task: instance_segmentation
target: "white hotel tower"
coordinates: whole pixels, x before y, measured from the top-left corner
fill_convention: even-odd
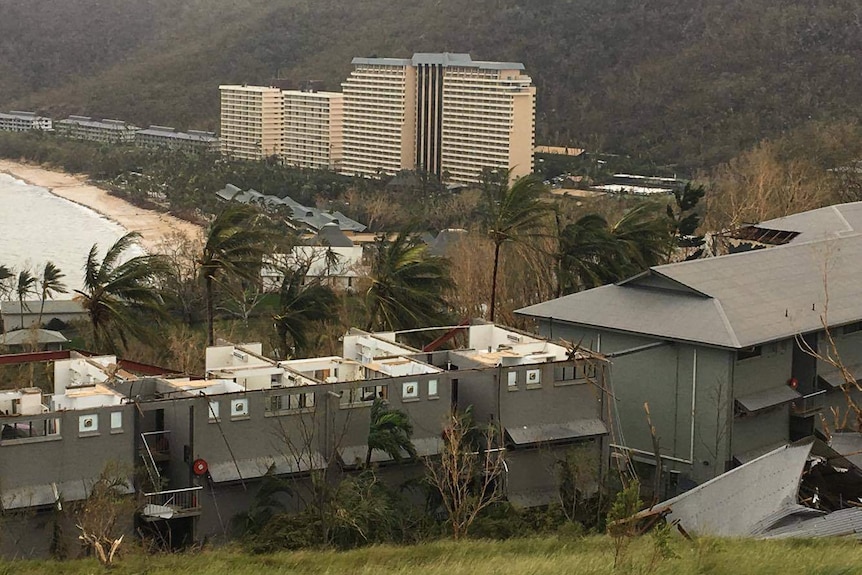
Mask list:
[[[521,63],[473,61],[468,54],[415,54],[412,59],[372,58],[354,58],[355,70],[342,85],[344,97],[344,128],[342,172],[352,175],[371,176],[394,173],[402,169],[424,169],[452,182],[476,183],[483,168],[512,171],[513,179],[531,173],[533,168],[535,108],[535,88]]]

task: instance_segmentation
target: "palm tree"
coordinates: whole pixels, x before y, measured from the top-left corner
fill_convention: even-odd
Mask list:
[[[391,242],[381,235],[375,242],[369,277],[371,284],[366,293],[366,307],[368,315],[366,330],[381,329],[407,329],[438,324],[446,318],[447,303],[443,295],[454,287],[447,259],[428,253],[428,246],[416,235],[409,231],[400,232]]]
[[[49,261],[45,264],[40,281],[41,301],[37,325],[41,326],[45,302],[47,298],[60,293],[68,293],[68,288],[62,280],[66,276],[56,265]]]
[[[95,346],[100,349],[118,350],[114,336],[126,346],[128,333],[139,335],[145,333],[144,324],[139,316],[143,313],[158,314],[163,313],[161,296],[153,288],[153,282],[168,269],[163,257],[158,255],[140,255],[121,263],[122,257],[140,236],[137,232],[130,232],[120,238],[109,248],[101,262],[98,261],[98,245],[93,244],[84,267],[84,290],[75,290],[84,308],[89,314]]]
[[[10,290],[7,281],[14,277],[14,273],[11,268],[5,265],[0,265],[0,297],[4,297],[8,294]]]
[[[200,262],[200,274],[204,278],[208,337],[208,345],[214,345],[214,285],[225,276],[230,276],[251,282],[259,282],[262,258],[271,234],[262,221],[262,214],[254,208],[241,204],[229,204],[210,224],[207,231]]]
[[[663,214],[658,206],[647,204],[643,204],[626,212],[609,230],[620,246],[619,252],[624,258],[620,265],[621,279],[641,272],[652,266],[664,263],[667,259],[669,252],[669,247],[675,240],[672,222]]]
[[[546,190],[545,186],[532,175],[520,178],[510,185],[506,183],[485,186],[485,222],[488,233],[494,244],[494,257],[490,309],[490,320],[494,321],[496,309],[497,282],[501,249],[504,243],[513,242],[529,245],[529,240],[543,236],[547,217],[553,210],[552,206],[543,202],[541,196]]]
[[[318,281],[305,284],[303,282],[310,266],[304,265],[292,270],[285,270],[285,276],[282,282],[279,294],[279,312],[274,317],[279,338],[286,353],[292,346],[291,356],[295,357],[309,349],[309,335],[315,324],[329,320],[335,315],[338,301],[332,289]]]
[[[19,306],[21,329],[25,329],[24,320],[25,300],[28,295],[37,293],[35,288],[37,281],[37,279],[29,270],[25,269],[20,271],[17,278],[16,293],[19,302]]]
[[[390,409],[384,399],[379,397],[374,399],[371,410],[368,439],[368,446],[366,455],[365,466],[369,467],[371,463],[372,452],[376,450],[383,451],[398,463],[404,459],[402,452],[406,452],[411,460],[418,456],[410,438],[414,429],[407,415],[400,410]]]

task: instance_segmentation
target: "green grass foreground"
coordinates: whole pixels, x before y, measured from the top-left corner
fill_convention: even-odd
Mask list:
[[[503,541],[441,541],[412,546],[377,546],[347,552],[325,551],[286,552],[268,555],[250,555],[231,548],[183,554],[150,556],[131,552],[108,571],[93,559],[65,561],[24,561],[0,563],[0,574],[31,575],[37,574],[68,575],[86,575],[108,573],[119,575],[186,575],[337,574],[472,575],[495,574],[601,574],[626,573],[738,575],[753,574],[848,575],[862,572],[862,547],[855,541],[841,539],[786,541],[702,540],[690,542],[675,537],[670,546],[676,557],[655,559],[653,542],[650,536],[635,540],[627,550],[622,565],[614,570],[614,546],[610,537],[593,536],[580,539],[532,538]]]

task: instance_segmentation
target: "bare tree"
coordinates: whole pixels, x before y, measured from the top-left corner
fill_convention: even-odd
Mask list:
[[[440,493],[442,504],[447,514],[454,539],[460,539],[468,533],[470,527],[481,512],[505,497],[499,481],[505,468],[504,453],[500,440],[500,430],[492,425],[480,430],[475,426],[470,413],[453,412],[448,417],[442,433],[443,445],[439,457],[426,459],[429,481]]]
[[[76,514],[77,526],[81,533],[79,538],[89,550],[95,553],[100,563],[107,566],[112,565],[125,536],[117,525],[121,518],[129,515],[134,507],[134,501],[123,493],[128,483],[128,478],[117,465],[107,464],[92,488],[89,496],[83,503]]]

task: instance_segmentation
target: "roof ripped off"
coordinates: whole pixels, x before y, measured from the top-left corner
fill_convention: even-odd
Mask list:
[[[791,337],[796,334],[821,330],[828,292],[830,326],[838,326],[862,320],[862,300],[858,296],[858,287],[862,281],[862,232],[808,242],[793,241],[782,246],[653,267],[646,272],[615,285],[609,285],[573,294],[521,309],[518,314],[581,325],[734,349],[741,349]],[[862,225],[862,203],[834,207],[845,216],[857,214]],[[818,220],[829,219],[822,213],[811,218]],[[814,235],[810,228],[799,237]]]

